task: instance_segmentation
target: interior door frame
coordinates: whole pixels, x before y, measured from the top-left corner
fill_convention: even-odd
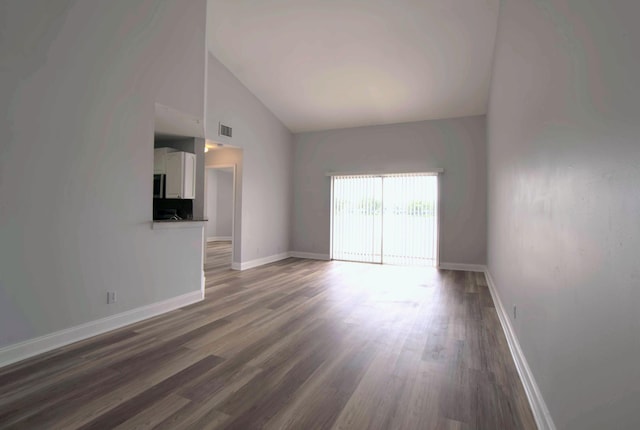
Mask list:
[[[207,174],[208,170],[221,169],[225,169],[232,168],[232,224],[231,235],[232,239],[231,254],[231,266],[235,260],[235,245],[236,241],[235,232],[236,203],[237,171],[237,164],[212,164],[205,166],[205,185],[204,189],[205,203],[205,212],[208,207],[208,197]],[[204,255],[204,259],[206,262],[206,250],[207,246],[206,225],[203,233],[204,239],[204,246],[205,250]],[[207,220],[209,214],[205,213]]]
[[[385,177],[386,176],[408,174],[422,174],[436,177],[437,198],[436,201],[437,208],[436,231],[436,245],[434,263],[434,268],[440,268],[440,249],[441,243],[440,238],[442,206],[442,177],[444,173],[444,169],[438,168],[436,169],[423,171],[385,172],[328,172],[324,175],[330,178],[330,217],[329,254],[329,259],[334,261],[334,249],[333,245],[334,239],[334,184],[336,176],[356,176],[361,175]],[[384,257],[382,252],[381,257],[381,263],[369,263],[372,264],[384,264]],[[382,215],[382,223],[384,226],[384,212]],[[384,245],[382,237],[382,250]],[[384,200],[384,190],[382,197]],[[384,235],[384,229],[381,234]]]
[[[441,194],[442,172],[441,172],[436,175],[436,181],[437,197],[436,201],[437,207],[436,213],[437,215],[436,226],[436,230],[435,234],[436,236],[435,263],[434,267],[439,269],[440,265],[440,237],[441,215],[442,210],[441,208],[442,192]]]
[[[329,236],[329,259],[330,261],[334,260],[334,247],[333,245],[334,239],[334,184],[335,180],[334,175],[328,175],[330,182],[330,204],[329,202],[330,210],[330,224],[329,229],[330,227]]]

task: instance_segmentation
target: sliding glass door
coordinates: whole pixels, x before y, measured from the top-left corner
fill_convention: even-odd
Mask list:
[[[406,265],[433,266],[437,265],[438,233],[438,177],[434,174],[396,174],[392,175],[365,175],[333,176],[332,181],[333,192],[332,207],[332,258],[339,260]]]
[[[375,176],[338,176],[333,178],[333,259],[377,263],[382,263],[381,247],[382,243],[382,178]]]
[[[383,178],[384,190],[383,247],[383,262],[388,264],[430,266],[436,266],[437,236],[437,176],[429,175],[390,175]]]

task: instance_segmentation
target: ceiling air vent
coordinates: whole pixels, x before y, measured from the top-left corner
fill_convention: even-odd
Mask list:
[[[231,138],[232,136],[232,128],[221,123],[219,125],[219,135],[221,136],[225,136]]]

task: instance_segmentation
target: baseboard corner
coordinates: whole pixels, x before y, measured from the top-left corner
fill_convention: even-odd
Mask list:
[[[289,253],[291,257],[303,259],[310,259],[317,260],[327,261],[331,260],[329,254],[315,253],[292,251]]]
[[[444,270],[464,271],[473,272],[486,272],[486,265],[477,264],[455,263],[444,262],[440,262],[437,268]]]
[[[237,270],[241,271],[250,269],[282,260],[290,257],[290,252],[283,252],[285,253],[275,254],[270,256],[239,263],[233,261],[231,267],[233,270]]]
[[[499,296],[495,283],[491,275],[488,266],[484,271],[490,293],[493,301],[514,362],[527,396],[534,418],[539,429],[544,430],[555,430],[556,428],[545,401],[532,373],[521,347],[508,315]]]

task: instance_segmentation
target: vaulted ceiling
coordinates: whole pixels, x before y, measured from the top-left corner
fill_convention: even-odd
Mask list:
[[[208,49],[293,132],[297,132],[464,116],[486,113],[499,0],[209,0],[208,15]]]

